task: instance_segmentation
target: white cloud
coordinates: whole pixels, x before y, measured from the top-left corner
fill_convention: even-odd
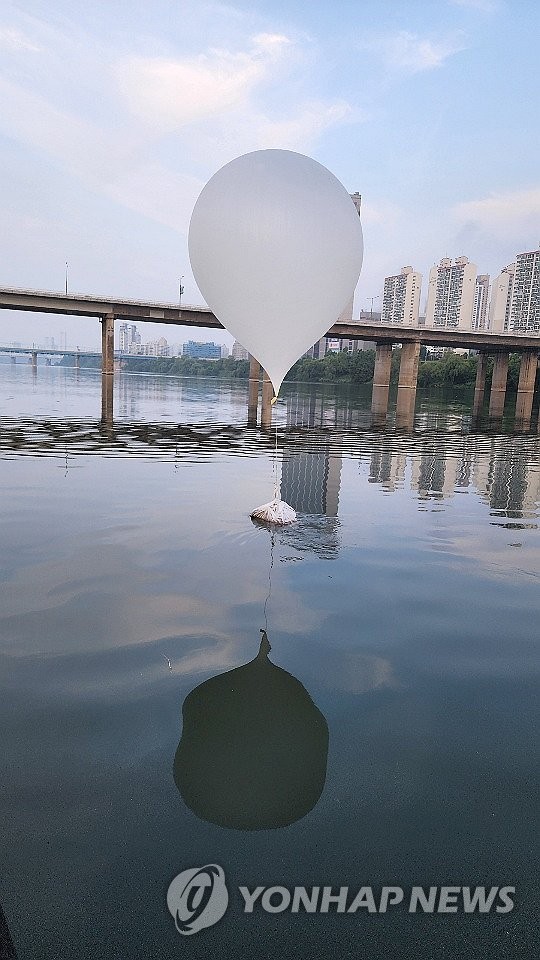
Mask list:
[[[189,221],[194,204],[204,184],[202,180],[198,180],[183,173],[171,170],[158,162],[149,161],[137,167],[126,168],[122,174],[117,176],[114,182],[104,185],[103,190],[111,199],[127,208],[177,231],[184,232]]]
[[[294,42],[282,34],[276,34],[260,33],[253,38],[255,47],[272,55],[279,57],[284,47],[291,45]]]
[[[192,58],[169,60],[157,58],[131,58],[120,65],[117,72],[120,91],[133,114],[165,132],[171,132],[191,123],[215,117],[244,103],[256,86],[268,78],[273,67],[281,61],[287,51],[293,44],[287,37],[276,34],[261,34],[254,37],[249,51],[235,53],[219,49],[210,50]]]
[[[4,105],[0,126],[4,134],[48,156],[62,169],[94,191],[98,191],[123,206],[170,227],[180,229],[189,222],[189,215],[203,182],[182,168],[167,166],[156,154],[161,136],[182,123],[189,124],[189,132],[178,131],[177,151],[207,166],[209,156],[214,168],[248,150],[273,147],[306,150],[329,127],[350,119],[352,110],[345,101],[295,103],[278,119],[261,111],[250,101],[249,92],[269,70],[269,60],[278,56],[287,39],[276,35],[262,35],[256,39],[255,49],[260,52],[261,63],[242,55],[240,61],[219,55],[209,70],[204,56],[198,98],[191,97],[187,86],[173,98],[170,89],[161,89],[158,81],[163,64],[156,70],[150,66],[151,83],[146,95],[138,101],[140,108],[148,113],[148,124],[143,125],[127,116],[113,137],[107,124],[99,123],[56,106],[40,93],[0,78],[0,97]],[[171,82],[194,83],[198,72],[177,65],[171,74],[164,68]],[[151,116],[158,117],[156,127],[151,125]],[[223,67],[223,82],[218,78]]]
[[[214,168],[249,150],[275,147],[307,151],[326,129],[341,123],[364,118],[344,100],[297,100],[293,91],[289,96],[284,76],[302,55],[300,45],[280,33],[262,33],[254,36],[240,52],[212,48],[194,57],[172,60],[136,58],[125,61],[117,68],[116,74],[120,92],[134,117],[145,121],[146,135],[154,139],[173,134],[185,138],[182,149],[192,160],[207,167],[210,156]],[[166,215],[167,204],[160,204]]]
[[[423,38],[407,31],[401,31],[396,34],[366,42],[361,46],[370,49],[380,54],[386,66],[391,69],[411,73],[415,73],[440,67],[449,57],[466,48],[462,37],[455,36],[444,38]]]
[[[519,233],[529,229],[536,230],[535,240],[540,230],[540,187],[531,188],[493,195],[482,199],[463,202],[455,206],[452,212],[454,217],[463,224],[472,224],[486,230],[502,230],[514,233]]]
[[[116,202],[157,222],[177,229],[189,221],[189,214],[203,183],[196,178],[182,172],[168,170],[164,165],[150,156],[140,132],[127,129],[119,136],[112,138],[106,129],[68,112],[59,110],[38,94],[26,91],[16,85],[0,79],[0,98],[4,104],[1,128],[8,136],[40,151],[52,159],[64,170],[94,191],[100,192]]]
[[[40,47],[31,41],[19,29],[4,27],[0,27],[0,49],[4,49],[16,51],[35,52],[39,51]]]
[[[92,45],[92,38],[82,31],[62,29],[28,17],[15,29],[0,28],[0,48],[8,46],[25,70],[0,74],[0,132],[35,155],[36,162],[47,161],[91,190],[155,221],[182,231],[188,224],[190,211],[207,175],[235,156],[250,150],[270,147],[309,150],[326,129],[360,118],[343,99],[311,99],[305,85],[305,52],[313,49],[308,38],[294,39],[277,30],[245,32],[246,22],[223,6],[222,13],[231,28],[219,46],[209,38],[206,45],[187,55],[138,56],[105,41]],[[27,51],[40,49],[42,56],[29,58]]]
[[[9,210],[10,236],[19,238],[15,249],[9,244],[10,275],[24,277],[31,268],[46,275],[68,249],[71,264],[80,250],[79,290],[98,272],[100,241],[91,247],[84,211],[96,203],[109,210],[120,231],[135,221],[122,213],[128,211],[175,231],[178,237],[178,259],[188,264],[185,234],[194,202],[208,176],[235,156],[255,149],[278,147],[309,152],[327,129],[364,119],[343,100],[315,96],[310,82],[317,54],[313,40],[257,26],[231,15],[228,29],[218,42],[208,31],[193,35],[189,53],[175,52],[172,42],[149,39],[142,49],[134,37],[95,37],[71,22],[62,26],[25,17],[14,30],[0,29],[0,48],[5,52],[0,68],[0,133],[9,141],[9,164],[19,156],[27,158],[19,179],[22,185],[34,170],[31,212],[11,202],[13,188],[7,176],[3,181],[4,207]],[[141,253],[141,264],[134,267],[133,257],[144,244],[128,245],[132,258],[124,274],[147,289],[158,287],[154,259]],[[51,197],[61,181],[72,199],[58,216]],[[104,282],[111,286],[108,263],[103,269]],[[190,287],[189,267],[183,266],[188,291]],[[49,234],[53,239],[44,244],[41,239]]]
[[[257,138],[259,148],[269,148],[306,149],[307,145],[313,142],[318,136],[332,125],[346,121],[352,115],[352,109],[348,103],[344,101],[328,102],[316,101],[299,108],[298,112],[291,117],[274,121],[266,118],[259,118],[257,125],[258,129]]]
[[[377,225],[381,225],[388,230],[396,229],[402,222],[405,215],[404,211],[395,203],[387,200],[367,201],[362,201],[361,219],[363,224]]]
[[[271,115],[258,110],[254,104],[247,103],[222,115],[189,127],[184,151],[189,155],[190,161],[206,171],[213,171],[238,156],[253,150],[277,148],[310,152],[326,130],[341,124],[359,121],[363,118],[344,101],[310,101],[306,103],[292,103],[288,108],[281,111],[278,119]]]

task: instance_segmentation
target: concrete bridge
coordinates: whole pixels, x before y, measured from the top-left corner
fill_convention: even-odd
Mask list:
[[[540,337],[521,333],[496,333],[445,328],[433,328],[363,323],[335,323],[328,332],[327,336],[372,341],[377,345],[371,409],[375,418],[384,419],[387,413],[391,366],[392,348],[395,343],[402,344],[397,399],[397,423],[405,427],[412,425],[416,392],[420,345],[455,347],[479,351],[473,415],[478,415],[482,408],[485,388],[487,356],[495,356],[489,404],[489,414],[492,419],[501,418],[504,409],[509,357],[511,351],[522,355],[516,404],[516,427],[527,430],[530,425],[540,344]],[[0,309],[17,310],[98,318],[102,325],[102,362],[104,410],[112,409],[112,375],[114,371],[114,320],[171,324],[193,327],[224,329],[222,324],[208,308],[151,302],[8,288],[1,288],[0,293]],[[261,367],[252,357],[250,367],[248,419],[257,419],[261,376]],[[271,403],[272,389],[267,376],[263,372],[262,386],[261,424],[267,426],[271,420]]]

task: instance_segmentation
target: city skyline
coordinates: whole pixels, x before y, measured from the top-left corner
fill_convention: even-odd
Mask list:
[[[464,256],[441,259],[429,272],[427,293],[424,297],[424,313],[420,313],[422,289],[422,275],[410,266],[403,267],[399,274],[386,277],[384,282],[381,319],[383,323],[410,326],[423,325],[428,328],[454,327],[465,330],[484,330],[496,333],[517,331],[540,334],[540,247],[535,250],[517,253],[513,262],[502,269],[491,285],[489,274],[478,273],[477,265]]]
[[[74,291],[176,302],[182,285],[184,303],[202,303],[189,268],[186,239],[190,214],[201,187],[218,168],[241,153],[274,146],[310,154],[334,172],[351,193],[361,193],[366,256],[356,296],[355,316],[381,294],[381,280],[407,262],[427,276],[435,250],[442,256],[466,254],[491,277],[537,241],[540,194],[537,166],[538,136],[523,90],[537,86],[538,60],[535,41],[540,13],[534,5],[492,0],[443,0],[438,4],[365,1],[361,9],[347,1],[338,7],[262,1],[229,5],[184,3],[176,9],[158,0],[151,11],[139,0],[130,5],[128,30],[124,8],[97,0],[91,18],[84,4],[61,1],[47,10],[38,0],[28,0],[24,9],[7,2],[0,20],[0,88],[4,105],[0,122],[4,230],[1,283],[16,287]],[[11,326],[34,332],[43,327],[42,318],[1,316],[0,341]],[[99,344],[99,326],[78,321],[73,339],[92,349]],[[60,319],[49,333],[57,337],[64,328]]]

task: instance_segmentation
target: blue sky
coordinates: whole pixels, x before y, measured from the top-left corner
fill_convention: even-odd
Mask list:
[[[355,314],[381,292],[384,277],[409,263],[424,274],[424,301],[429,268],[443,256],[467,256],[492,277],[520,251],[536,248],[540,239],[540,174],[538,168],[539,8],[535,0],[446,0],[326,2],[282,2],[224,3],[110,0],[92,3],[33,1],[3,5],[0,17],[0,183],[2,214],[0,285],[62,290],[67,259],[71,291],[176,301],[179,277],[184,275],[185,303],[202,303],[188,264],[187,233],[191,211],[202,186],[218,168],[242,152],[275,146],[309,154],[332,170],[349,190],[362,193],[365,258],[355,302]],[[4,313],[0,318],[0,342],[35,340],[68,329],[68,343],[94,347],[100,342],[98,322]],[[181,343],[187,336],[180,330],[146,326],[142,336],[164,335]]]

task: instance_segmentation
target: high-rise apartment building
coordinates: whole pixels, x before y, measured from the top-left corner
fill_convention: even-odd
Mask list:
[[[137,351],[132,348],[141,343],[141,335],[138,333],[136,325],[125,322],[119,324],[119,332],[118,343],[120,352],[125,353],[133,353]]]
[[[473,312],[477,267],[463,256],[453,260],[445,258],[430,270],[425,323],[426,327],[445,327],[465,329],[471,329]]]
[[[359,216],[361,212],[361,194],[357,191],[350,195]]]
[[[509,321],[509,329],[515,331],[540,332],[540,249],[516,255],[516,261]]]
[[[489,328],[492,333],[500,333],[509,329],[510,315],[514,277],[516,264],[510,264],[503,269],[492,285],[491,299],[489,311]]]
[[[422,277],[420,273],[413,270],[412,266],[404,266],[399,275],[385,277],[381,318],[382,323],[389,323],[413,326],[418,324],[419,317],[420,295]]]
[[[483,274],[476,277],[475,288],[472,319],[472,328],[475,330],[482,330],[487,329],[488,313],[489,283],[490,278],[489,275]]]

